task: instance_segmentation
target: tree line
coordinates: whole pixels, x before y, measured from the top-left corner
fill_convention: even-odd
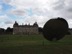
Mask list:
[[[13,28],[8,27],[7,29],[1,28],[0,29],[0,35],[8,34],[12,34],[13,32]]]
[[[7,29],[1,28],[0,29],[0,35],[7,34],[13,34],[13,28],[8,27]],[[43,33],[42,32],[42,28],[40,27],[38,27],[39,34]]]

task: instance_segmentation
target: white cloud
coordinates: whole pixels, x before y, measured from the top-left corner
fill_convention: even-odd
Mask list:
[[[0,21],[5,20],[9,17],[6,15],[1,15],[0,17]]]
[[[18,0],[14,0],[9,4],[16,7],[16,9],[14,9],[14,11],[12,11],[14,14],[21,15],[21,16],[25,16],[26,18],[24,19],[24,22],[30,22],[33,23],[34,21],[37,21],[39,25],[43,25],[49,19],[53,17],[59,17],[60,16],[60,17],[64,17],[65,19],[68,19],[69,18],[70,19],[72,17],[72,14],[71,14],[72,12],[71,12],[72,10],[71,9],[72,9],[70,5],[72,5],[71,0],[20,0],[18,1]],[[31,11],[32,11],[33,15],[31,16],[28,15],[28,11],[27,10],[31,8],[32,10]],[[71,4],[69,5],[69,4]],[[69,11],[70,11],[70,12]],[[70,13],[71,12],[71,13]],[[42,23],[43,22],[43,23]]]
[[[4,15],[0,16],[0,26],[1,28],[5,28],[6,29],[8,27],[12,27],[14,22],[12,19],[10,19],[7,15]]]
[[[8,13],[9,14],[18,16],[22,16],[22,18],[18,18],[15,20],[19,22],[19,24],[24,23],[29,23],[33,24],[36,20],[38,22],[39,26],[43,26],[47,20],[51,19],[49,18],[57,17],[61,17],[65,18],[68,22],[70,26],[68,27],[72,27],[71,24],[72,26],[72,20],[71,22],[72,18],[71,20],[72,16],[72,9],[71,4],[72,6],[72,0],[3,0],[4,2],[5,3],[6,3],[16,8],[10,10]],[[5,20],[5,18],[3,17],[4,19],[1,20]],[[9,20],[8,21],[4,21],[7,22],[11,20]],[[2,17],[1,15],[0,17]],[[5,17],[7,17],[6,15]],[[7,18],[9,19],[11,18]]]
[[[11,24],[7,24],[6,26],[3,22],[0,26],[0,28],[8,29],[6,28],[11,27],[12,29],[13,25]]]

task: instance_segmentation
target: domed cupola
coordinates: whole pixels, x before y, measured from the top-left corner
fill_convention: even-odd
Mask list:
[[[18,26],[18,22],[17,24],[16,20],[13,26],[14,27]]]
[[[38,25],[36,21],[33,25],[33,26],[38,27]]]

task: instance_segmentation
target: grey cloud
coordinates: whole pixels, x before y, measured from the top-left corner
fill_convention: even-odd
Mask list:
[[[25,11],[23,10],[15,10],[11,12],[11,14],[15,14],[16,15],[21,16],[25,14]]]
[[[71,7],[67,9],[68,12],[72,12],[72,7]]]
[[[13,22],[11,21],[6,21],[3,23],[8,24],[13,24]]]
[[[56,14],[57,15],[65,18],[66,19],[71,19],[72,17],[72,5],[71,7],[72,3],[71,4],[72,1],[70,0],[59,0],[59,1],[53,4],[54,5],[53,10]]]
[[[60,4],[56,6],[55,5],[54,10],[62,10],[64,7],[64,5]]]
[[[33,14],[37,15],[38,16],[51,16],[50,11],[48,9],[44,8],[43,9],[39,8],[35,8],[33,9],[32,10]]]
[[[9,2],[10,4],[11,0],[3,0],[3,2],[8,4]]]
[[[64,4],[65,0],[59,0],[59,1],[54,3],[53,5],[54,5],[53,9],[55,10],[59,10],[64,8],[65,6],[65,2]]]

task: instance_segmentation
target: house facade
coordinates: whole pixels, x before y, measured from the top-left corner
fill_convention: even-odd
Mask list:
[[[14,25],[13,26],[13,34],[38,34],[39,33],[38,30],[38,25],[36,21],[33,25],[28,24],[30,25],[20,25],[15,21]]]

